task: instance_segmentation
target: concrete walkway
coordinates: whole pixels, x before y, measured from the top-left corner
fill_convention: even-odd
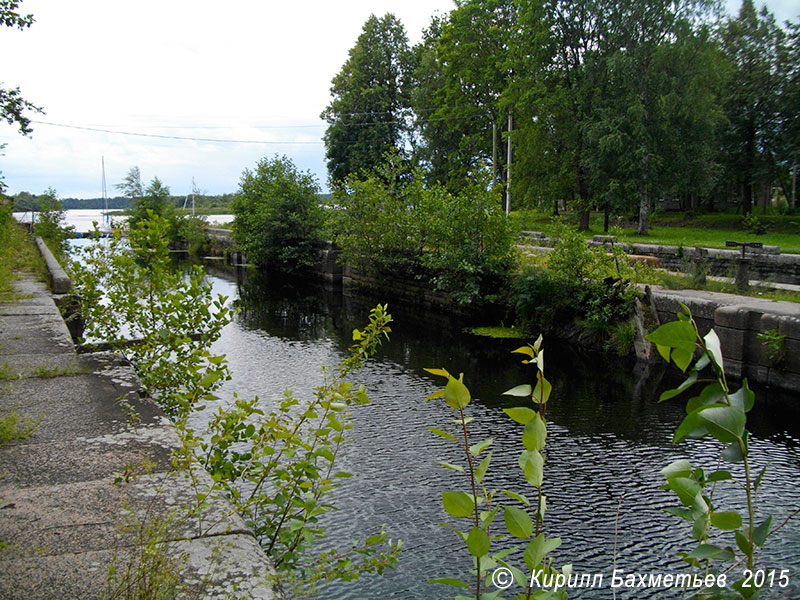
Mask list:
[[[112,353],[78,355],[49,290],[41,283],[29,278],[16,282],[22,300],[0,304],[0,418],[16,414],[23,428],[31,428],[28,436],[0,446],[0,598],[10,600],[127,598],[125,573],[132,567],[130,579],[155,583],[159,578],[189,587],[178,592],[175,598],[281,598],[273,583],[273,572],[255,537],[224,497],[212,498],[200,518],[186,516],[196,494],[186,473],[173,467],[171,455],[179,440],[159,408],[142,394],[141,386],[129,365]],[[142,543],[155,541],[162,550],[143,560]],[[207,474],[200,472],[201,483],[210,483]],[[109,578],[111,565],[116,565],[116,578]]]

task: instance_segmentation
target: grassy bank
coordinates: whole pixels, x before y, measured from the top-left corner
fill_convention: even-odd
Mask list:
[[[726,240],[756,242],[781,247],[783,253],[800,253],[800,215],[756,215],[757,224],[766,231],[760,234],[754,233],[752,228],[744,224],[741,215],[733,213],[718,213],[690,216],[686,216],[681,213],[661,213],[652,216],[649,235],[643,236],[637,235],[635,224],[625,223],[611,231],[621,240],[631,243],[647,243],[691,247],[724,248]],[[521,229],[542,231],[549,235],[555,230],[551,215],[535,211],[522,211],[514,216]],[[603,213],[592,213],[590,220],[590,230],[583,235],[588,238],[603,233]],[[563,217],[570,221],[575,220],[575,215],[566,212]]]
[[[32,240],[24,227],[18,224],[11,215],[9,207],[0,207],[0,302],[8,302],[18,299],[14,292],[13,282],[17,279],[19,272],[33,273],[44,280],[45,267],[42,259]]]

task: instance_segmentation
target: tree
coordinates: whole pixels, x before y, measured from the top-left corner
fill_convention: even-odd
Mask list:
[[[507,111],[500,101],[514,74],[508,57],[517,33],[517,2],[509,0],[466,0],[459,3],[445,21],[433,21],[421,44],[415,50],[420,58],[415,76],[421,85],[413,99],[424,149],[421,155],[428,158],[438,181],[455,190],[469,185],[484,165],[490,165],[495,183],[503,179],[505,162],[501,156],[501,133],[507,121]]]
[[[760,184],[768,185],[774,179],[771,171],[773,164],[770,150],[776,146],[781,82],[779,62],[785,35],[765,6],[757,13],[752,0],[743,0],[738,17],[734,19],[729,19],[720,32],[721,44],[734,69],[725,109],[729,124],[722,145],[729,176],[737,182],[741,191],[741,205],[743,214],[749,213],[754,205],[756,190]]]
[[[263,158],[258,162],[255,171],[245,170],[241,177],[239,191],[232,204],[235,219],[233,226],[235,239],[240,249],[252,263],[289,272],[299,271],[315,263],[320,241],[320,231],[322,224],[322,213],[317,201],[320,188],[311,172],[300,173],[289,158],[276,156],[271,159]]]
[[[29,135],[32,130],[30,126],[30,118],[24,113],[28,110],[39,113],[43,112],[41,108],[22,98],[19,87],[7,89],[0,86],[0,120],[4,120],[10,125],[17,124],[22,135]],[[16,11],[20,0],[0,0],[0,25],[8,27],[16,27],[23,30],[31,26],[34,20],[31,14],[23,16]],[[5,188],[0,174],[0,194]],[[5,144],[0,144],[0,152],[5,148]]]
[[[121,183],[115,184],[115,188],[119,190],[123,196],[129,198],[132,203],[137,199],[142,197],[144,193],[141,178],[140,170],[138,166],[132,166]]]
[[[174,236],[175,218],[174,220],[175,207],[171,200],[170,191],[169,187],[163,184],[158,177],[154,177],[153,179],[139,197],[132,196],[132,212],[128,225],[133,226],[141,220],[149,218],[149,212],[159,216],[170,222],[172,228],[171,237]],[[129,174],[130,177],[135,168],[138,175],[138,168],[134,167]]]
[[[408,90],[411,55],[405,31],[401,23],[394,15],[388,13],[380,19],[373,15],[365,22],[362,32],[339,73],[332,80],[331,94],[333,99],[320,116],[329,123],[324,137],[330,178],[334,182],[343,181],[348,175],[370,169],[380,162],[384,154],[393,150],[404,154],[409,129]]]

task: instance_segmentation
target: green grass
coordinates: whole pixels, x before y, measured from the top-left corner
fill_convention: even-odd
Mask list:
[[[14,282],[18,277],[18,272],[26,272],[35,274],[42,280],[46,280],[46,268],[40,254],[25,229],[15,221],[6,207],[0,207],[0,302],[13,302],[23,298],[15,291]]]
[[[725,248],[725,241],[760,242],[766,245],[780,246],[783,253],[800,253],[800,215],[763,215],[756,213],[760,222],[766,227],[766,233],[759,235],[749,232],[742,224],[742,215],[731,213],[715,213],[687,217],[680,213],[663,213],[652,216],[649,235],[639,236],[634,225],[627,223],[611,232],[621,240],[630,243],[648,243],[690,247]],[[521,229],[542,231],[549,235],[554,231],[551,215],[536,211],[526,211],[515,214],[515,218]],[[584,233],[585,237],[590,238],[594,235],[603,234],[603,218],[601,213],[592,213],[590,221],[590,230]],[[574,220],[574,215],[566,214],[565,219]]]
[[[36,424],[30,419],[20,416],[14,409],[4,414],[0,415],[0,447],[14,440],[28,438],[35,428]]]
[[[491,326],[489,327],[480,327],[468,328],[466,331],[475,335],[486,337],[505,339],[518,339],[526,336],[524,333],[513,327]]]

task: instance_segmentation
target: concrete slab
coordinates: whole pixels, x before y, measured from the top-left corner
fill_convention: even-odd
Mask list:
[[[11,381],[6,384],[4,393],[0,394],[0,408],[15,409],[19,414],[34,420],[37,425],[30,437],[18,443],[41,443],[47,441],[65,441],[80,438],[94,438],[109,434],[133,431],[129,408],[123,405],[121,398],[136,412],[141,425],[162,424],[162,412],[150,399],[142,399],[135,390],[124,389],[108,378],[96,373],[51,378],[50,379],[32,378]]]
[[[60,316],[60,313],[55,303],[51,298],[39,296],[28,298],[23,298],[15,302],[8,302],[0,303],[0,316],[11,315],[36,315],[43,314]]]
[[[181,473],[173,472],[139,476],[135,482],[116,484],[113,479],[17,489],[7,488],[0,490],[1,503],[0,536],[15,557],[38,557],[98,550],[135,545],[145,525],[155,520],[165,525],[163,541],[174,541],[206,536],[237,534],[251,534],[241,518],[221,495],[217,494],[206,499],[201,519],[187,517],[195,500],[195,492]]]
[[[171,544],[171,552],[183,555],[187,558],[181,573],[184,580],[198,590],[204,600],[226,600],[230,598],[245,600],[282,597],[282,590],[275,577],[275,573],[253,535],[229,535],[220,537],[204,538]]]
[[[42,314],[26,315],[18,314],[16,315],[4,315],[0,320],[0,356],[12,354],[30,354],[74,353],[74,346],[68,330],[63,320],[59,314]]]
[[[89,552],[42,557],[6,558],[8,551],[0,552],[0,598],[7,600],[54,600],[67,599],[100,600],[104,597],[108,569],[113,557],[113,551]]]
[[[73,440],[32,443],[26,440],[14,441],[0,449],[0,499],[4,490],[13,487],[20,488],[88,481],[109,477],[122,472],[129,465],[147,465],[156,472],[166,471],[172,468],[171,452],[178,439],[168,426],[140,427],[127,434],[94,438],[77,437]]]

